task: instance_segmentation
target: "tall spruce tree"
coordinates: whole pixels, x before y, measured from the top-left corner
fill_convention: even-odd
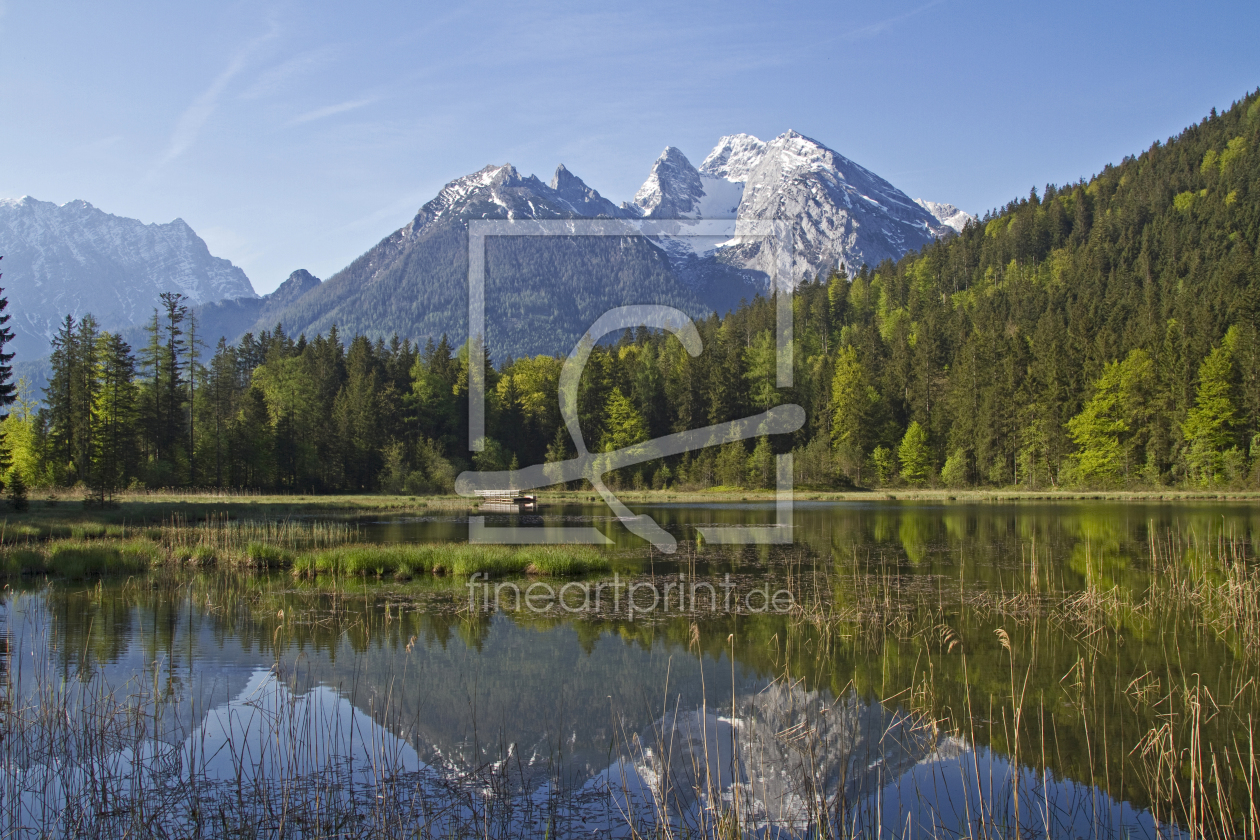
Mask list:
[[[12,316],[7,312],[8,301],[3,289],[0,287],[0,424],[8,417],[7,407],[16,400],[16,385],[12,380],[12,362],[14,354],[5,352],[6,345],[15,337],[8,324]],[[9,467],[9,451],[3,436],[3,427],[0,425],[0,479]]]
[[[93,411],[94,460],[90,483],[94,498],[101,504],[111,501],[116,491],[125,486],[134,466],[136,401],[134,390],[135,362],[129,345],[117,334],[106,333],[100,336],[96,374],[98,378]]]
[[[50,359],[51,375],[46,389],[47,415],[54,478],[66,484],[89,483],[93,456],[92,413],[97,384],[96,366],[98,333],[96,320],[87,313],[80,322],[67,315],[53,339]]]
[[[185,408],[188,393],[184,376],[187,367],[184,323],[188,314],[184,295],[176,293],[165,292],[159,295],[161,306],[154,310],[153,317],[147,326],[148,340],[140,360],[144,378],[140,402],[152,480],[160,484],[179,484],[180,461],[187,440]]]

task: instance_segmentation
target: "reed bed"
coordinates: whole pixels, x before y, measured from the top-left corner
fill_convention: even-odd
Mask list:
[[[610,563],[602,552],[587,546],[510,546],[453,544],[389,545],[357,544],[298,555],[292,562],[293,574],[298,577],[315,577],[320,575],[389,576],[404,580],[422,574],[448,574],[458,577],[468,577],[474,574],[502,575],[519,574],[536,574],[556,576],[570,576],[608,570]]]
[[[1044,555],[1039,569],[1034,550],[1012,590],[969,588],[939,578],[932,587],[898,574],[895,565],[853,561],[825,570],[823,584],[803,593],[823,591],[824,597],[798,597],[793,626],[815,642],[819,657],[835,657],[841,650],[863,649],[880,658],[893,648],[914,659],[913,671],[890,678],[901,689],[883,695],[913,712],[926,728],[976,746],[987,743],[1038,774],[1064,773],[1093,781],[1101,791],[1146,806],[1159,837],[1260,839],[1260,651],[1260,571],[1251,541],[1230,532],[1155,532],[1151,529],[1146,586],[1103,585],[1097,558],[1085,547],[1081,589],[1050,579]],[[977,788],[975,837],[1057,836],[1044,817],[1053,807],[1019,783],[1000,790]],[[1196,661],[1191,651],[1203,649],[1205,636],[1214,640],[1224,663]],[[1154,661],[1135,658],[1125,649],[1151,638],[1160,652]],[[1063,736],[1083,753],[1061,755]],[[850,836],[839,825],[830,836]]]
[[[1150,547],[1153,568],[1157,576],[1152,598],[1166,599],[1199,616],[1202,623],[1222,637],[1237,639],[1255,659],[1260,660],[1260,570],[1248,541],[1235,534],[1222,532],[1204,534],[1188,533],[1168,533],[1161,538],[1152,537]]]
[[[93,522],[86,522],[62,524],[57,523],[40,525],[27,523],[11,523],[7,521],[0,522],[0,545],[18,545],[54,539],[72,539],[81,540],[105,538],[121,538],[127,535],[128,529],[122,525]]]
[[[291,570],[295,577],[310,578],[326,575],[406,579],[429,574],[465,577],[480,573],[493,576],[518,574],[572,576],[608,570],[611,565],[605,553],[588,546],[507,546],[442,543],[420,544],[374,544],[360,542],[357,525],[343,523],[280,521],[240,521],[210,519],[193,525],[176,519],[160,526],[133,528],[67,529],[65,538],[28,539],[0,545],[0,576],[45,575],[75,579],[143,573],[150,570],[210,567],[231,570]]]

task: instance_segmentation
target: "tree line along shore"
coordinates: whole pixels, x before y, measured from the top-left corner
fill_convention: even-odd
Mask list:
[[[738,419],[784,402],[803,405],[808,420],[798,433],[729,443],[619,471],[610,480],[618,489],[693,492],[714,488],[763,489],[774,486],[774,455],[793,452],[797,487],[819,491],[937,489],[949,491],[1240,491],[1260,486],[1260,100],[1254,92],[1226,111],[1074,185],[1048,186],[901,260],[806,281],[793,293],[795,386],[775,389],[775,301],[761,297],[697,323],[704,351],[693,359],[673,335],[641,329],[594,348],[577,397],[582,428],[592,451],[616,449],[683,430]],[[443,494],[463,469],[495,470],[566,459],[575,452],[557,408],[561,358],[541,356],[487,364],[487,445],[477,454],[467,452],[468,349],[440,337],[417,344],[394,336],[288,336],[281,327],[207,348],[181,296],[165,294],[138,350],[88,317],[66,318],[53,343],[51,383],[42,394],[21,392],[3,424],[8,484],[26,488],[80,487],[88,497],[102,502],[129,488],[233,488],[290,493]]]

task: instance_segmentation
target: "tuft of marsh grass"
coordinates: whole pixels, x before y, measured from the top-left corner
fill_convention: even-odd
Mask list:
[[[288,567],[292,562],[292,555],[283,549],[273,545],[259,542],[250,542],[247,547],[245,552],[250,564],[255,567],[269,569]]]
[[[521,547],[517,556],[528,561],[525,571],[553,576],[574,576],[599,571],[606,571],[609,567],[608,559],[601,553],[593,548],[569,546],[545,545]]]
[[[32,548],[11,548],[0,552],[0,574],[9,577],[13,577],[25,574],[40,574],[44,572],[46,567],[43,552]]]
[[[47,573],[68,578],[97,577],[110,574],[132,574],[146,571],[161,564],[162,554],[157,546],[147,541],[137,540],[114,544],[72,540],[51,544],[44,560]]]
[[[188,562],[193,565],[200,566],[207,566],[215,564],[218,559],[218,553],[214,547],[204,545],[195,547],[188,558]]]
[[[448,574],[459,577],[482,573],[494,576],[526,573],[559,576],[575,575],[609,569],[609,560],[596,549],[586,546],[509,546],[452,544],[385,545],[358,544],[299,554],[292,563],[293,574],[302,578],[322,575],[377,576],[391,575],[401,580],[422,574]]]
[[[35,525],[23,523],[11,523],[6,521],[0,525],[0,543],[11,544],[41,539],[46,535],[46,531]]]

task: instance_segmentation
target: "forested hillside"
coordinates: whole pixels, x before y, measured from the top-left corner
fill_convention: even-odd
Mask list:
[[[1044,188],[899,261],[806,283],[794,294],[796,387],[774,389],[774,301],[761,298],[699,324],[705,351],[693,359],[673,336],[641,330],[593,352],[580,393],[582,424],[590,448],[611,449],[668,433],[741,417],[780,402],[798,402],[807,409],[807,426],[790,438],[731,444],[628,471],[615,480],[642,486],[770,486],[774,453],[793,450],[800,484],[824,487],[943,484],[949,486],[1260,486],[1260,97],[1259,93],[1085,182]],[[295,340],[279,330],[200,350],[181,301],[171,296],[138,355],[90,321],[67,321],[57,339],[53,381],[38,410],[29,393],[4,426],[14,465],[30,485],[82,483],[101,498],[127,484],[240,486],[308,491],[379,490],[418,492],[447,489],[462,467],[499,468],[567,457],[573,450],[560,420],[556,395],[561,360],[550,356],[517,359],[490,371],[487,450],[467,462],[467,355],[443,341],[423,348],[329,335]]]
[[[1005,485],[1238,483],[1253,475],[1260,428],[1260,353],[1255,330],[1260,307],[1260,153],[1260,101],[1254,93],[1231,108],[1080,183],[1037,191],[966,228],[960,236],[862,274],[850,284],[832,279],[826,290],[804,289],[798,302],[807,382],[832,382],[829,394],[805,397],[818,409],[810,415],[816,435],[828,431],[846,474],[856,479],[863,459],[889,475],[895,467],[887,456],[870,458],[880,447],[895,455],[912,423],[925,431],[932,466],[945,468],[947,482]]]

